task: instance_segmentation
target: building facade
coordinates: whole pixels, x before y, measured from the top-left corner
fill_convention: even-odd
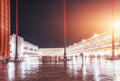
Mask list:
[[[90,55],[97,56],[97,55],[104,56],[110,56],[111,58],[112,54],[112,30],[110,30],[106,32],[99,35],[95,37],[94,36],[90,38],[75,44],[76,45],[72,45],[69,47],[67,47],[67,52],[70,56],[70,54],[76,55],[80,55],[80,53],[84,53],[85,56],[92,56]],[[114,46],[115,56],[120,56],[120,28],[116,28],[118,29],[114,29]]]
[[[81,41],[77,43],[66,48],[68,50],[66,50],[68,58],[70,56],[79,56],[82,52],[84,55],[85,56],[107,56],[111,57],[112,53],[112,31],[110,30],[108,31],[103,33],[96,36],[94,36],[83,41]],[[38,46],[28,42],[24,41],[24,38],[23,38],[19,36],[18,37],[18,51],[19,57],[25,56],[23,55],[29,55],[33,54],[31,55],[47,56],[63,56],[64,52],[64,48],[39,48]],[[114,29],[114,40],[115,56],[120,56],[120,28],[116,28],[118,29]],[[16,39],[16,35],[14,34],[12,35],[11,36],[10,42],[11,48],[10,46],[11,52],[11,56],[13,56],[14,58],[16,43],[15,44]]]
[[[6,57],[9,57],[10,55],[10,0],[0,0],[0,57],[4,57],[2,56]]]
[[[25,41],[23,37],[18,36],[18,41],[17,44],[18,42],[17,46],[18,44],[17,49],[18,54],[17,52],[19,58],[21,58],[27,55],[30,56],[31,54],[34,55],[38,55],[39,53],[39,47],[38,46],[33,44],[26,41]],[[10,36],[10,57],[13,58],[15,57],[16,51],[16,35],[14,34]]]
[[[63,56],[64,52],[64,48],[39,48],[39,54],[42,56]]]

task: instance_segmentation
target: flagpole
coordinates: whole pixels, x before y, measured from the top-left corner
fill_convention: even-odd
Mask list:
[[[112,59],[115,59],[115,55],[114,46],[115,48],[114,41],[114,0],[112,0]]]
[[[64,6],[63,4],[64,8],[64,59],[68,58],[67,57],[66,49],[67,41],[66,35],[67,37],[66,32],[66,0],[63,1]]]
[[[18,46],[18,0],[16,0],[16,49],[15,56],[15,60],[19,59],[18,58],[18,48],[17,50]]]

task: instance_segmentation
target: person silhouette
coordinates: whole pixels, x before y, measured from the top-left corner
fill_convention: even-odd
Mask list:
[[[80,55],[83,63],[84,60],[83,57],[84,57],[83,53],[80,53]]]

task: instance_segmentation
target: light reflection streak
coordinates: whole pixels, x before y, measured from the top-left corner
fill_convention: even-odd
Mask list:
[[[112,61],[106,60],[102,58],[95,58],[91,59],[92,61],[91,63],[89,58],[86,58],[83,63],[81,60],[81,58],[77,57],[79,58],[74,57],[73,60],[69,61],[66,64],[65,62],[65,66],[67,66],[67,68],[65,69],[67,73],[70,77],[78,78],[78,77],[82,78],[83,81],[87,81],[87,79],[90,75],[92,78],[90,78],[96,81],[103,81],[107,79],[108,77],[111,81],[115,80],[113,81],[119,81],[120,79],[120,62],[119,60],[115,61]],[[43,62],[38,59],[34,58],[27,58],[23,60],[25,61],[24,62],[18,63],[16,63],[12,62],[8,63],[7,69],[8,67],[8,77],[9,81],[14,81],[15,78],[20,77],[22,78],[20,79],[24,79],[30,74],[34,74],[34,76],[42,65],[44,66],[45,65],[41,63]],[[51,64],[55,66],[58,65],[59,65],[59,63],[57,63],[54,65],[55,64]],[[60,65],[64,65],[62,64],[60,62]]]
[[[94,74],[95,79],[96,81],[100,81],[101,79],[105,79],[106,76],[109,76],[107,77],[111,76],[110,79],[111,77],[112,79],[112,75],[109,74],[114,72],[113,71],[112,69],[111,71],[109,70],[114,68],[112,67],[110,67],[112,63],[113,64],[111,61],[107,61],[107,63],[103,58],[97,59],[98,58],[92,59],[92,62],[88,61],[91,59],[87,58],[86,59],[83,63],[83,66],[81,66],[82,62],[81,64],[81,59],[78,59],[74,58],[73,61],[68,62],[69,71],[67,72],[71,75],[69,76],[75,76],[76,77],[80,74],[81,74],[79,70],[82,69],[82,76],[84,80],[88,75],[93,74]],[[105,76],[101,76],[103,77],[99,76],[102,74],[107,75]],[[106,67],[108,64],[109,67]]]
[[[68,63],[69,71],[67,71],[71,74],[70,75],[78,76],[79,74],[78,70],[81,68],[81,61],[78,59],[74,57],[73,56],[73,60],[69,62]]]
[[[8,67],[8,77],[10,81],[12,81],[12,80],[15,76],[15,70],[14,63],[9,63],[7,67]]]
[[[38,70],[35,69],[38,69],[40,63],[41,65],[41,62],[39,62],[39,59],[33,58],[27,58],[24,60],[25,61],[20,63],[10,62],[8,65],[8,75],[9,81],[13,81],[14,78],[18,76],[19,76],[24,79],[27,75],[25,74],[30,74],[31,73],[36,74],[34,73]]]
[[[115,69],[114,73],[115,71],[115,79],[114,77],[115,81],[120,81],[120,71],[119,73],[120,69],[120,61],[116,61],[114,62],[115,66],[114,64]]]
[[[94,68],[94,73],[93,73],[95,76],[95,80],[99,81],[99,77],[98,79],[100,72],[99,71],[100,69],[98,68],[100,68],[97,58],[95,58],[95,64],[93,68]]]

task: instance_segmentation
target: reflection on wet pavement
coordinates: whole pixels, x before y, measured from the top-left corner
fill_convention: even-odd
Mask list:
[[[120,60],[110,61],[111,60],[106,60],[103,58],[84,58],[84,61],[80,60],[82,59],[78,57],[73,57],[72,60],[66,62],[66,61],[52,60],[42,60],[41,58],[35,57],[37,58],[24,58],[24,61],[16,63],[14,62],[9,62],[8,64],[4,64],[0,63],[0,81],[120,81]]]

